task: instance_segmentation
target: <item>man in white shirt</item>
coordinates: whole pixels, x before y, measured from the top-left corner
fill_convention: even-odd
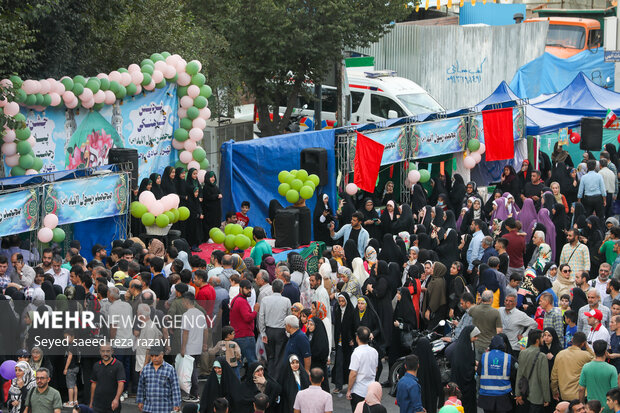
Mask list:
[[[587,338],[588,344],[592,345],[596,340],[603,340],[609,344],[610,339],[610,335],[608,330],[602,323],[603,315],[601,311],[597,309],[593,309],[589,312],[586,312],[584,315],[588,317],[587,321],[590,328]]]
[[[183,304],[186,310],[182,318],[182,329],[181,356],[189,355],[194,358],[194,367],[191,380],[192,384],[190,390],[189,397],[185,396],[182,399],[187,402],[197,403],[199,401],[198,396],[198,371],[200,368],[200,361],[202,352],[208,350],[208,330],[209,324],[204,312],[200,310],[196,304],[195,297],[192,293],[187,292],[182,295]]]
[[[598,277],[589,281],[588,283],[591,287],[596,289],[599,293],[601,301],[602,303],[609,295],[607,292],[607,287],[609,282],[609,278],[611,270],[611,265],[605,261],[604,263],[600,264]]]
[[[111,304],[108,309],[107,322],[111,344],[113,348],[115,357],[121,362],[125,369],[126,377],[130,377],[130,369],[132,349],[134,344],[133,337],[133,310],[130,304],[120,299],[120,290],[116,287],[112,287],[108,289],[108,299]],[[127,393],[126,389],[123,394]]]
[[[502,321],[503,331],[507,336],[511,345],[513,351],[519,351],[519,346],[518,342],[523,336],[527,336],[530,329],[536,329],[537,325],[536,321],[520,310],[516,308],[517,300],[517,295],[511,293],[506,295],[504,302],[505,306],[499,308],[500,317]]]
[[[61,286],[63,290],[69,285],[69,278],[70,274],[68,269],[62,268],[62,259],[59,255],[55,255],[52,259],[52,263],[51,268],[45,274],[51,274],[54,278],[54,284]]]
[[[353,411],[358,403],[364,400],[367,394],[368,385],[375,380],[378,363],[378,352],[373,348],[368,345],[370,338],[370,328],[362,326],[357,329],[356,338],[358,346],[352,353],[349,369],[348,388],[346,396],[350,400]]]
[[[312,291],[311,302],[317,301],[323,303],[327,311],[326,317],[331,321],[331,308],[329,295],[323,284],[322,276],[318,273],[313,273],[309,278],[310,287]]]

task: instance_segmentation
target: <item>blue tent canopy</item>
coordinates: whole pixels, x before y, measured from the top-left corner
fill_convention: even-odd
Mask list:
[[[568,86],[550,98],[544,101],[534,104],[535,107],[556,113],[561,114],[584,116],[588,116],[605,117],[608,109],[611,109],[617,113],[620,113],[620,94],[597,85],[581,72],[580,72]]]

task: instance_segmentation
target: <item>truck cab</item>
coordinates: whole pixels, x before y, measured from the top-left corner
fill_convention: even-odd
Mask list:
[[[568,58],[588,49],[595,49],[600,47],[602,43],[601,38],[601,27],[600,22],[594,19],[566,17],[542,17],[527,19],[526,22],[532,22],[549,21],[549,26],[545,51],[561,58]]]

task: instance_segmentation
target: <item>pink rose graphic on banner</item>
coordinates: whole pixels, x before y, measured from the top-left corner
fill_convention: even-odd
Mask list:
[[[65,162],[68,169],[72,169],[101,166],[108,163],[108,155],[112,147],[124,147],[118,134],[111,124],[104,119],[98,112],[91,112],[82,122],[71,138],[67,150]]]

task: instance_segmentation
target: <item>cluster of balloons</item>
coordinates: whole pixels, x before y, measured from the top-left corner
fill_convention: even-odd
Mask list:
[[[154,225],[161,228],[164,228],[179,221],[187,220],[190,216],[190,212],[188,208],[183,206],[179,208],[180,199],[178,195],[174,194],[170,194],[163,197],[158,201],[152,192],[145,191],[140,194],[138,201],[135,201],[130,204],[130,212],[133,217],[140,219],[143,224],[147,227]]]
[[[464,159],[464,165],[467,169],[471,169],[475,167],[475,165],[481,161],[481,157],[483,153],[484,153],[486,149],[484,144],[477,139],[471,139],[468,143],[468,149],[470,153]]]
[[[307,200],[313,197],[316,186],[318,186],[320,182],[320,178],[315,174],[309,174],[304,168],[299,170],[283,171],[279,172],[278,177],[280,184],[278,187],[278,192],[281,196],[285,197],[287,201],[293,204],[299,201],[300,197]]]
[[[5,360],[0,366],[0,376],[1,376],[6,380],[11,380],[15,378],[16,377],[15,368],[17,362],[13,360]]]
[[[177,166],[202,170],[198,177],[203,179],[209,166],[204,149],[200,148],[197,144],[203,137],[203,130],[211,114],[206,102],[212,93],[211,88],[205,84],[206,78],[200,71],[202,67],[200,62],[196,60],[186,62],[180,55],[164,52],[153,54],[138,65],[133,63],[126,68],[120,68],[109,73],[100,73],[94,77],[74,76],[73,78],[66,76],[59,79],[23,80],[18,76],[13,76],[0,82],[3,87],[16,89],[13,102],[0,97],[0,107],[5,115],[23,122],[23,126],[15,130],[4,128],[2,151],[13,176],[38,173],[43,165],[42,161],[33,154],[32,149],[35,143],[25,122],[25,117],[19,114],[20,104],[40,112],[49,106],[54,107],[62,105],[70,109],[81,106],[87,109],[100,110],[105,105],[113,105],[116,100],[165,87],[167,82],[178,83],[177,95],[180,99],[179,117],[182,126],[174,132],[173,146],[180,151]]]
[[[248,227],[244,228],[238,224],[227,224],[222,232],[220,228],[215,227],[210,229],[209,235],[215,244],[223,244],[229,252],[236,248],[241,250],[245,250],[256,244],[253,235],[253,227]]]
[[[59,243],[65,240],[66,235],[63,229],[57,227],[59,220],[57,215],[52,213],[46,215],[43,220],[44,226],[38,231],[37,236],[39,241],[43,243],[48,243],[51,241]]]
[[[410,169],[407,175],[407,186],[413,185],[419,182],[424,184],[430,180],[430,172],[425,169],[417,170],[414,165],[411,165]]]

